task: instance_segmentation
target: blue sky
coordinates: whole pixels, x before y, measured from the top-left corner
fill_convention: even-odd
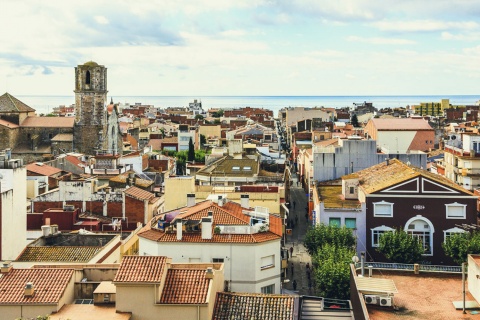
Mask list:
[[[480,0],[385,0],[381,1],[365,0],[271,0],[229,1],[225,0],[99,1],[20,1],[2,0],[0,4],[0,92],[8,92],[14,95],[73,95],[75,66],[91,60],[107,67],[109,96],[136,95],[397,95],[425,95],[478,94],[480,81]]]

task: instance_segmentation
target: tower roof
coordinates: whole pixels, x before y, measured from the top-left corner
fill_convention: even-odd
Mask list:
[[[84,62],[84,66],[94,67],[99,65],[95,62],[93,61],[89,61],[85,63]]]
[[[8,93],[6,93],[1,96],[0,97],[0,113],[8,113],[15,112],[13,113],[22,112],[35,112],[35,110],[19,100]]]

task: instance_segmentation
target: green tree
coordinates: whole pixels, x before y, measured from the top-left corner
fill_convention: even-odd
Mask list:
[[[218,118],[223,116],[224,114],[224,110],[222,109],[221,109],[217,110],[218,111],[212,113],[212,117]]]
[[[307,230],[304,240],[304,245],[310,255],[314,255],[320,247],[321,248],[324,244],[330,244],[335,246],[340,247],[354,248],[355,244],[355,238],[351,230],[344,227],[340,228],[336,226],[329,226],[324,224],[320,224]]]
[[[421,260],[424,249],[422,244],[417,237],[414,237],[401,229],[394,231],[385,233],[380,236],[377,251],[383,254],[389,261],[400,263],[415,263]]]
[[[204,118],[204,116],[200,114],[197,114],[195,117],[196,120],[203,120]]]
[[[205,151],[203,150],[196,150],[195,153],[195,162],[202,163],[206,162],[205,161]]]
[[[205,135],[201,134],[200,135],[200,146],[203,147],[206,143],[206,139]]]
[[[349,248],[326,243],[320,248],[317,251],[312,257],[313,269],[313,275],[316,285],[316,292],[319,296],[337,299],[349,299],[350,283],[350,265],[352,258],[357,253],[351,248]]]
[[[353,114],[351,118],[351,123],[353,126],[354,127],[359,127],[359,125],[358,118],[356,114]]]
[[[190,136],[189,142],[188,157],[188,161],[193,161],[195,158],[195,154],[194,145],[191,137]]]
[[[460,233],[454,234],[448,237],[444,243],[442,244],[445,254],[453,259],[455,263],[460,264],[467,261],[468,254],[476,254],[480,253],[480,232],[466,232],[464,233]]]

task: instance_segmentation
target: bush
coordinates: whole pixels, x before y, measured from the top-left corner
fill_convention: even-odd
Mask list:
[[[377,251],[383,254],[390,261],[398,263],[415,263],[420,261],[424,252],[423,246],[419,239],[401,229],[399,230],[385,233],[380,236]]]

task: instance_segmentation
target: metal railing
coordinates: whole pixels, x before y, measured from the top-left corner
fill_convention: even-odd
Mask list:
[[[386,270],[407,271],[414,271],[414,264],[391,263],[375,262],[365,262],[364,264],[366,270],[371,265],[373,269],[382,270]],[[419,264],[419,272],[427,272],[450,273],[457,273],[462,274],[461,266],[451,266],[435,265],[431,265]],[[356,262],[355,267],[357,269],[361,269],[361,264]]]

